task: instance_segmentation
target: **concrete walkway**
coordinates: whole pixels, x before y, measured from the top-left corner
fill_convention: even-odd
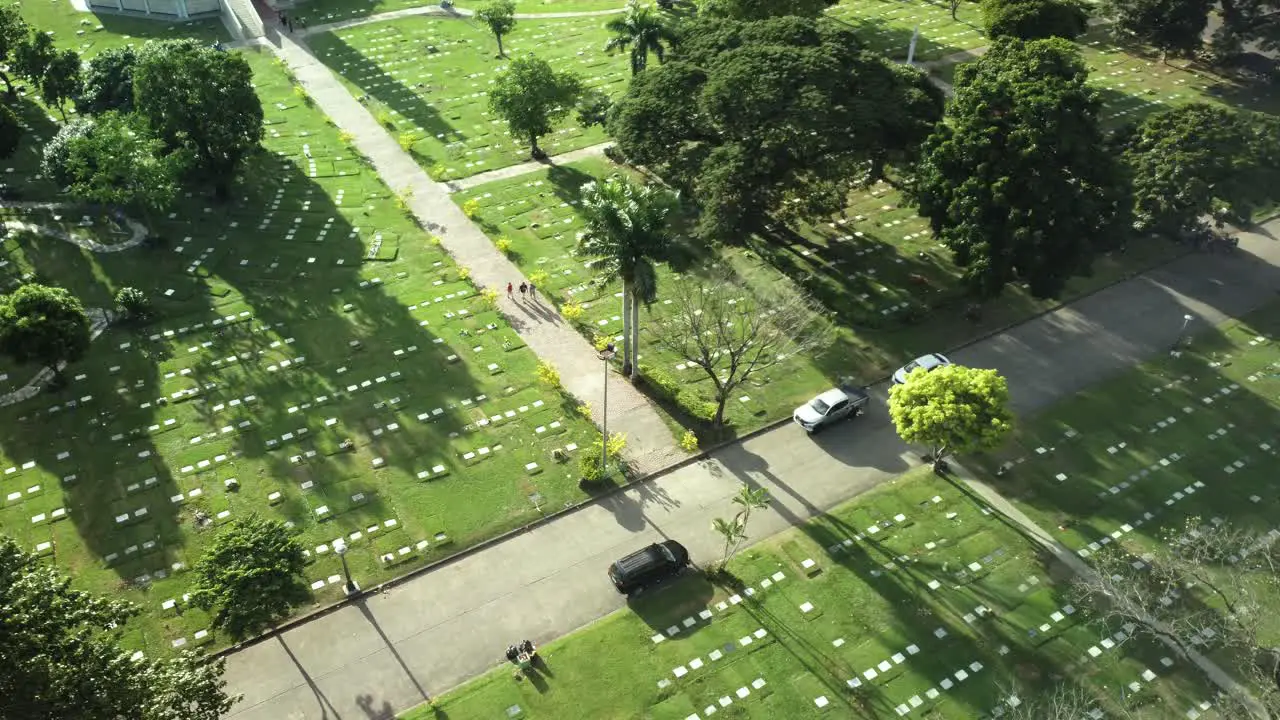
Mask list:
[[[625,605],[604,576],[607,564],[621,554],[669,536],[689,546],[695,562],[706,564],[717,558],[719,542],[709,529],[711,519],[732,512],[730,498],[743,481],[767,488],[776,500],[770,509],[752,517],[752,539],[763,538],[820,513],[918,463],[899,441],[885,415],[883,387],[873,389],[875,404],[867,416],[811,440],[792,425],[783,426],[487,549],[229,656],[227,689],[245,694],[231,715],[238,720],[390,718],[395,713],[502,663],[501,651],[514,639],[529,637],[538,643],[560,636]],[[1180,334],[1183,314],[1192,314],[1199,330],[1276,299],[1280,282],[1280,221],[1255,234],[1243,234],[1239,251],[1232,255],[1193,255],[951,354],[958,363],[999,369],[1008,379],[1017,413],[1031,413],[1167,349]]]
[[[294,37],[304,37],[313,34],[342,30],[363,25],[410,17],[425,16],[460,19],[472,19],[474,11],[456,7],[453,11],[443,10],[437,5],[429,5],[375,14],[363,17],[316,25],[295,30]],[[518,20],[542,20],[602,16],[617,14],[625,11],[625,7],[620,5],[617,9],[594,11],[538,13],[517,13],[513,16]]]
[[[297,36],[283,35],[269,28],[267,39],[317,104],[339,128],[352,134],[356,148],[371,160],[379,175],[395,193],[408,198],[408,206],[426,229],[442,239],[442,245],[460,265],[470,268],[472,280],[477,286],[503,290],[508,282],[518,284],[525,279],[518,268],[493,246],[492,241],[455,206],[445,185],[436,183],[312,53]],[[590,403],[597,424],[602,420],[603,393],[606,380],[603,365],[592,346],[547,302],[537,304],[509,299],[500,291],[499,310],[538,357],[558,367],[564,387],[580,400]],[[627,435],[628,443],[624,455],[637,471],[648,474],[685,456],[659,414],[635,388],[615,374],[609,386],[608,426]]]
[[[448,190],[455,193],[494,181],[516,177],[547,168],[566,164],[591,157],[601,156],[613,143],[607,142],[552,156],[545,161],[531,161],[478,174],[470,177],[452,181],[446,183]]]

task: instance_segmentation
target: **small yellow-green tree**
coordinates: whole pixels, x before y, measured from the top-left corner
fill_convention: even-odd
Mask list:
[[[936,471],[943,469],[946,458],[954,454],[995,448],[1013,428],[1013,417],[1009,407],[1009,396],[1006,380],[994,370],[950,365],[929,371],[918,369],[907,376],[906,382],[891,389],[889,397],[889,412],[899,435],[905,442],[927,446]]]

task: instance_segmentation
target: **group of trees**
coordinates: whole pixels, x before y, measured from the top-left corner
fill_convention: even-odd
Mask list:
[[[88,63],[76,104],[83,117],[65,125],[43,150],[45,173],[81,201],[135,209],[147,216],[170,205],[184,181],[208,182],[219,199],[228,197],[231,184],[244,160],[259,147],[263,131],[263,110],[252,84],[252,71],[243,57],[190,40],[149,41],[138,52],[128,47],[106,50]]]
[[[761,231],[772,216],[791,217],[833,212],[843,207],[850,188],[882,176],[890,163],[910,162],[943,111],[943,95],[922,73],[863,50],[851,30],[810,18],[789,16],[747,21],[707,14],[686,23],[664,64],[637,74],[609,114],[607,128],[626,158],[658,171],[667,181],[696,198],[700,212],[699,235],[714,241],[741,242],[748,233]]]
[[[44,32],[30,26],[22,17],[17,3],[0,7],[0,78],[4,83],[10,98],[18,92],[9,73],[24,79],[37,88],[42,99],[50,106],[56,108],[65,119],[65,103],[74,98],[79,88],[81,61],[75,50],[59,50],[55,47],[51,33]]]
[[[924,146],[908,187],[910,196],[963,268],[965,285],[979,298],[995,297],[1009,283],[1025,284],[1035,297],[1057,297],[1071,277],[1087,274],[1096,255],[1122,246],[1135,231],[1176,235],[1205,227],[1206,218],[1247,220],[1250,209],[1274,190],[1266,180],[1280,155],[1280,122],[1270,116],[1198,103],[1161,111],[1110,135],[1101,127],[1101,95],[1087,84],[1088,70],[1076,46],[1059,37],[1028,41],[1007,37],[996,39],[983,57],[958,69],[955,97],[947,108],[947,122],[938,124]]]
[[[140,611],[128,602],[104,598],[72,588],[70,579],[19,547],[12,538],[0,535],[0,615],[4,620],[4,632],[0,634],[0,661],[7,670],[0,676],[0,717],[28,720],[83,718],[89,720],[220,720],[238,699],[225,693],[224,659],[211,660],[199,653],[183,652],[167,659],[135,658],[120,642],[125,622]],[[310,597],[301,579],[305,560],[303,549],[290,529],[280,522],[251,516],[235,522],[217,534],[196,567],[191,603],[214,611],[213,625],[238,638],[257,632],[287,615],[292,606]]]

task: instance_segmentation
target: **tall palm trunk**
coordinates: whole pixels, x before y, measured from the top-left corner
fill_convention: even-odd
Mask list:
[[[631,304],[631,321],[630,325],[631,339],[631,346],[634,357],[634,362],[628,377],[634,381],[637,375],[640,361],[640,344],[639,340],[640,316],[640,307],[641,303],[634,300]]]
[[[623,331],[622,329],[623,345],[622,351],[623,357],[623,373],[630,378],[633,368],[633,364],[631,340],[631,309],[634,304],[634,300],[632,296],[633,290],[632,284],[624,281],[623,286],[622,309]]]

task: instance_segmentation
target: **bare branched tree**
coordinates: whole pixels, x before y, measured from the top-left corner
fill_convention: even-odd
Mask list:
[[[1266,615],[1266,598],[1275,598],[1280,587],[1280,532],[1258,533],[1216,519],[1208,524],[1192,517],[1179,532],[1167,536],[1165,550],[1138,558],[1114,550],[1093,555],[1096,573],[1077,577],[1073,587],[1078,598],[1093,600],[1092,605],[1106,618],[1123,624],[1131,635],[1143,634],[1169,645],[1189,660],[1210,644],[1231,649],[1228,655],[1237,659],[1232,668],[1252,692],[1252,696],[1223,694],[1219,702],[1238,708],[1238,717],[1280,718],[1280,649],[1262,645],[1261,636]]]
[[[1090,717],[1089,712],[1101,705],[1096,697],[1083,686],[1075,683],[1065,682],[1057,685],[1048,693],[1038,693],[1030,697],[1021,696],[1013,689],[1002,685],[999,694],[1005,710],[1002,716],[1005,720],[1080,720]],[[1126,718],[1132,716],[1127,711],[1107,708],[1107,717]]]
[[[729,272],[717,272],[706,276],[684,276],[672,284],[670,314],[660,321],[655,333],[657,343],[686,362],[702,369],[714,385],[717,408],[713,423],[723,424],[725,403],[737,389],[753,377],[793,356],[814,351],[827,345],[833,338],[832,326],[812,299],[788,286],[744,289]]]

